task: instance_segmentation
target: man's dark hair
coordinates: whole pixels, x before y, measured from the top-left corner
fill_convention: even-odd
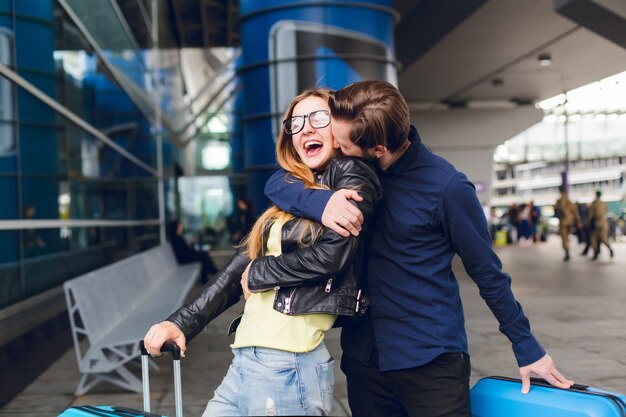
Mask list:
[[[405,99],[396,87],[386,81],[378,80],[368,80],[354,83],[337,91],[329,101],[332,116],[335,120],[351,123],[350,140],[362,149],[368,149],[378,145],[382,145],[392,152],[398,149],[408,138],[410,123],[409,110]]]

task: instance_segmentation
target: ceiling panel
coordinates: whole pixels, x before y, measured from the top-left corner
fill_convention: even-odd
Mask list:
[[[510,100],[535,101],[560,93],[564,88],[571,89],[626,69],[626,50],[556,13],[550,1],[540,0],[491,0],[455,28],[420,58],[403,68],[399,77],[399,87],[411,103],[482,101],[486,100]],[[549,53],[554,61],[548,68],[539,66],[537,56],[543,52]],[[494,85],[493,79],[502,79],[502,85]]]

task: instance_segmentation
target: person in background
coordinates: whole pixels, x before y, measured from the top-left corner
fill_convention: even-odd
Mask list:
[[[608,239],[608,231],[609,227],[607,217],[608,209],[608,205],[601,200],[602,191],[598,190],[596,192],[596,197],[591,204],[588,215],[588,227],[591,231],[591,242],[594,253],[593,260],[598,258],[600,251],[600,245],[603,244],[607,246],[611,258],[614,258],[614,253]]]
[[[208,282],[210,275],[214,274],[218,271],[208,252],[197,250],[186,241],[183,236],[183,226],[181,222],[177,220],[171,220],[168,226],[171,245],[177,260],[179,264],[183,264],[190,263],[199,262],[202,264],[200,282],[205,285]]]
[[[331,118],[328,103],[331,91],[323,89],[307,90],[293,99],[287,111],[276,145],[277,160],[286,173],[287,181],[303,180],[307,189],[328,193],[337,188],[358,189],[363,198],[358,208],[364,215],[362,236],[345,238],[316,222],[298,218],[273,206],[261,215],[242,244],[243,253],[237,254],[195,300],[179,309],[164,321],[151,327],[144,340],[149,353],[157,354],[165,340],[173,340],[184,351],[189,340],[224,310],[238,301],[243,293],[247,301],[232,345],[234,358],[226,376],[209,402],[203,416],[246,415],[330,415],[333,406],[334,362],[324,344],[325,331],[331,328],[336,321],[351,321],[364,314],[368,301],[363,288],[364,241],[369,231],[369,224],[381,195],[381,188],[373,166],[357,158],[333,158],[336,151],[330,127]]]
[[[509,207],[508,214],[508,219],[510,226],[510,243],[518,243],[520,236],[520,208],[515,202]]]
[[[541,243],[541,236],[542,232],[541,227],[541,211],[539,207],[535,206],[534,201],[530,201],[529,206],[529,221],[531,226],[532,232],[532,240],[536,243]]]
[[[43,249],[47,246],[36,229],[26,229],[23,233],[23,240],[25,256],[30,257],[37,256],[43,254]],[[23,211],[25,220],[31,220],[35,219],[36,211],[36,207],[31,204],[25,204]]]
[[[470,364],[459,287],[452,269],[452,261],[456,253],[460,256],[467,272],[478,286],[482,297],[500,323],[500,329],[511,341],[522,379],[522,392],[529,392],[531,375],[541,376],[556,387],[567,388],[573,383],[562,376],[530,330],[529,321],[511,292],[511,277],[502,271],[501,262],[492,249],[486,219],[474,188],[465,175],[424,146],[410,121],[408,105],[398,90],[386,81],[370,80],[355,83],[337,91],[330,102],[333,136],[344,154],[377,161],[383,190],[383,197],[369,246],[366,282],[370,297],[370,308],[363,320],[345,325],[342,332],[342,369],[347,376],[349,405],[353,416],[392,416],[449,417],[470,416],[469,386]],[[345,197],[358,198],[358,192],[341,190],[330,196],[315,190],[307,190],[302,183],[285,180],[283,172],[278,171],[268,181],[265,190],[269,198],[284,210],[301,213],[315,219],[345,235],[358,232],[360,222]]]
[[[530,206],[524,203],[519,206],[520,215],[518,242],[523,246],[527,245],[532,243],[532,239],[534,234],[531,216]]]
[[[579,243],[583,243],[586,245],[580,255],[586,257],[591,247],[591,235],[593,231],[590,227],[592,222],[589,221],[589,203],[576,203],[577,208],[583,227],[578,230],[578,237]]]
[[[577,209],[573,202],[570,201],[568,197],[567,192],[564,186],[559,186],[560,196],[555,205],[555,215],[559,220],[559,234],[562,241],[562,245],[565,255],[562,261],[570,261],[569,241],[569,237],[573,227],[582,228],[582,223]]]
[[[239,244],[242,238],[248,234],[254,222],[254,213],[251,200],[244,197],[238,197],[235,210],[231,218],[231,226],[232,230],[231,239],[231,243],[235,244]]]

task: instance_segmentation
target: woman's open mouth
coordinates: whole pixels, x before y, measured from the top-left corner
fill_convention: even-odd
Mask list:
[[[312,156],[316,155],[322,150],[323,146],[323,145],[322,141],[316,140],[309,140],[304,143],[304,147],[305,155],[308,156]]]

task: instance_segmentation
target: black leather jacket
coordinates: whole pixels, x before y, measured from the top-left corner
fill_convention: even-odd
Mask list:
[[[295,315],[317,313],[326,313],[342,316],[352,316],[365,313],[368,303],[363,285],[366,246],[375,210],[382,195],[382,190],[374,167],[360,159],[343,157],[332,160],[326,170],[317,174],[317,182],[333,189],[357,189],[364,202],[357,203],[365,219],[360,236],[344,238],[324,226],[321,236],[310,246],[298,247],[297,238],[303,223],[294,218],[284,223],[281,232],[281,256],[264,256],[254,260],[249,271],[248,286],[252,292],[271,290],[275,291],[274,309],[283,313]],[[181,329],[189,341],[213,319],[240,300],[242,293],[241,276],[250,261],[247,255],[237,253],[192,302],[182,307],[167,318]],[[264,246],[269,231],[264,232]]]

